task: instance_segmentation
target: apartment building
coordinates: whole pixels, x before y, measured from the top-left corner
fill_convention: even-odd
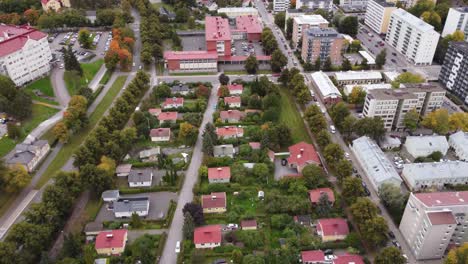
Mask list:
[[[0,74],[5,75],[11,78],[15,85],[20,86],[25,84],[48,74],[51,68],[50,63],[52,56],[50,48],[47,39],[47,34],[28,26],[20,26],[0,24]]]
[[[434,30],[434,27],[404,10],[400,8],[392,12],[387,32],[386,39],[387,44],[392,46],[410,62],[416,65],[431,65],[433,59],[440,35],[439,33]]]
[[[447,17],[442,33],[442,37],[444,37],[448,35],[448,34],[452,34],[457,30],[459,30],[463,32],[465,36],[465,41],[468,41],[468,7],[453,7],[455,8],[450,8]]]
[[[404,2],[403,0],[406,9],[413,7],[419,0],[405,0]],[[437,0],[431,0],[431,2],[433,2],[434,6],[437,2]],[[396,2],[398,1],[394,1],[392,2]]]
[[[297,48],[301,46],[300,42],[303,36],[303,33],[308,29],[314,27],[324,28],[328,28],[329,22],[320,15],[301,15],[303,16],[294,17],[293,20],[293,27],[292,38],[293,48]]]
[[[296,0],[296,9],[305,9],[303,8],[312,9],[322,9],[328,11],[332,11],[333,1],[331,0]]]
[[[290,8],[290,0],[273,0],[273,11],[274,13],[283,12]]]
[[[339,71],[341,72],[336,72],[335,71],[334,76],[339,86],[340,85],[349,85],[374,84],[381,83],[382,81],[382,74],[378,71]]]
[[[341,64],[342,58],[342,52],[344,48],[344,39],[342,35],[338,33],[335,29],[329,28],[309,28],[303,35],[302,47],[301,54],[302,59],[306,62],[313,63],[319,58],[323,62],[329,57],[334,65]]]
[[[451,42],[447,51],[441,71],[439,75],[439,80],[451,93],[455,95],[461,100],[468,104],[468,42]]]
[[[468,171],[468,162],[456,161],[449,161],[445,162],[441,162],[433,163],[435,162],[419,163],[405,164],[402,172],[402,176],[410,190],[417,191],[437,188],[438,189],[442,189],[448,184],[454,185],[459,184],[468,184],[468,174],[465,172]]]
[[[226,14],[228,18],[235,19],[236,17],[243,16],[258,16],[258,11],[256,8],[252,7],[227,7],[225,8],[219,8],[217,11],[218,14],[222,14],[222,13]]]
[[[468,190],[461,192],[447,192],[425,193],[411,193],[404,212],[399,228],[410,249],[417,260],[434,259],[439,259],[443,257],[448,247],[457,246],[468,241]]]
[[[391,15],[392,12],[397,9],[394,3],[388,2],[384,0],[368,0],[365,16],[365,24],[371,28],[375,32],[378,34],[383,34],[387,33],[387,31]]]
[[[361,9],[365,9],[365,8],[367,5],[368,1],[366,0],[340,0],[340,7],[350,8]]]
[[[441,107],[445,96],[445,90],[434,85],[430,84],[424,84],[414,85],[406,84],[406,89],[380,89],[370,90],[367,95],[364,105],[363,114],[366,117],[381,117],[387,130],[400,130],[404,128],[403,120],[406,113],[412,109],[415,109],[422,116]]]

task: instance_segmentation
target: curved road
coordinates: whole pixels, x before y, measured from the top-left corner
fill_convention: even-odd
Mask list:
[[[54,68],[52,68],[51,79],[52,86],[57,100],[62,107],[66,108],[70,99],[70,96],[63,78],[64,73],[64,69]]]

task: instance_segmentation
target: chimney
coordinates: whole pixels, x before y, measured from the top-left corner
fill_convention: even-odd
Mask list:
[[[113,238],[113,234],[111,233],[112,234],[108,234],[107,233],[106,238],[110,239]]]
[[[304,150],[302,147],[300,150],[301,155],[302,153],[303,155]]]
[[[216,169],[219,171],[221,171],[223,169],[219,167],[219,168]]]
[[[211,198],[213,199],[211,200],[216,200],[218,198],[214,195],[213,194]]]
[[[233,110],[228,110],[228,113],[231,113],[232,111]]]

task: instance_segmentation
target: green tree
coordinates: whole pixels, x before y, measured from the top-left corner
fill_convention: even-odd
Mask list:
[[[195,144],[198,135],[198,131],[196,127],[187,122],[184,122],[179,125],[179,133],[178,137],[181,142],[184,142],[185,145],[191,145]]]
[[[285,25],[285,12],[277,12],[279,13],[275,14],[274,19],[275,24],[279,27],[279,28],[284,29]]]
[[[360,230],[362,235],[365,240],[369,242],[369,244],[375,246],[373,247],[377,247],[383,245],[387,239],[386,235],[388,231],[388,227],[386,222],[384,218],[380,216],[377,216],[367,220],[362,224],[360,226]]]
[[[348,108],[345,103],[341,102],[339,102],[331,107],[330,111],[330,115],[334,123],[338,129],[341,129],[342,128],[342,124],[344,120],[350,113],[349,109]]]
[[[439,109],[434,111],[427,114],[423,119],[421,123],[423,126],[431,129],[436,133],[443,135],[447,134],[449,130],[449,118],[448,111],[445,109]]]
[[[241,250],[239,249],[235,249],[232,251],[231,258],[234,264],[242,264],[243,254]]]
[[[371,118],[370,117],[366,117],[361,119],[360,119],[354,124],[356,134],[360,136],[364,136],[365,135],[371,138],[376,141],[380,141],[383,137],[384,136],[386,131],[385,129],[383,120],[379,117],[375,117]]]
[[[19,139],[21,136],[21,131],[20,126],[12,122],[8,122],[7,125],[7,133],[9,138],[15,140]]]
[[[347,16],[343,18],[342,18],[339,23],[338,30],[340,33],[347,34],[353,36],[355,36],[358,32],[358,18],[355,16]]]
[[[391,246],[393,247],[387,247],[380,251],[380,252],[375,258],[374,263],[377,264],[403,264],[407,263],[407,260],[402,256],[401,252],[398,248]]]
[[[355,117],[351,115],[348,115],[344,120],[342,124],[342,128],[341,131],[344,137],[344,138],[348,140],[351,136],[354,130],[354,127],[357,121]]]
[[[288,60],[286,56],[284,55],[280,49],[276,49],[272,54],[271,61],[271,67],[273,72],[281,72],[282,68],[286,65]]]
[[[320,109],[317,105],[310,105],[305,111],[305,118],[309,124],[310,130],[311,128],[312,133],[316,134],[320,131],[324,129],[326,129],[327,125],[325,118]]]
[[[330,212],[332,208],[331,203],[330,201],[327,193],[322,193],[324,194],[321,194],[317,203],[316,210],[319,216],[322,217],[327,217]]]
[[[264,163],[256,163],[253,168],[252,172],[254,176],[262,181],[263,181],[264,178],[266,183],[270,174],[270,172],[268,166]]]
[[[286,38],[287,40],[291,40],[293,31],[293,20],[292,18],[288,18],[287,22],[286,23]]]
[[[202,136],[203,140],[202,148],[203,152],[207,155],[213,155],[213,149],[217,142],[217,136],[215,130],[217,129],[211,123],[207,123],[209,124],[206,124],[204,132]]]
[[[352,70],[352,66],[350,61],[346,58],[345,58],[342,63],[341,68],[342,71],[347,71]]]
[[[466,263],[466,261],[468,258],[468,243],[465,243],[459,247],[454,248],[450,250],[444,263],[445,264],[461,264]]]
[[[194,29],[196,28],[196,24],[195,19],[193,16],[191,16],[188,18],[187,25],[189,29]]]
[[[17,192],[23,188],[28,185],[31,180],[31,177],[23,166],[18,164],[14,164],[16,165],[11,166],[9,170],[7,170],[6,176],[3,180],[4,184],[3,189],[8,193],[12,193]]]
[[[449,46],[450,42],[464,41],[464,37],[465,37],[463,32],[459,30],[456,30],[453,34],[449,34],[447,35],[439,41],[436,51],[435,56],[435,60],[440,63],[442,64],[444,61],[445,55]]]
[[[184,215],[184,216],[183,235],[185,240],[191,240],[193,237],[193,233],[195,228],[195,224],[192,215],[188,212],[187,211]]]
[[[376,60],[375,61],[378,68],[379,69],[383,69],[381,68],[385,65],[386,61],[386,53],[387,55],[386,49],[382,49],[384,50],[380,50],[382,51],[376,56]]]
[[[369,64],[368,66],[368,61],[365,57],[361,62],[360,64],[361,68],[361,69],[365,70],[369,70],[370,68]]]
[[[332,144],[327,145],[324,150],[324,156],[327,162],[330,163],[331,166],[335,166],[338,165],[338,162],[343,159],[344,155],[344,153],[340,146],[341,145],[339,145],[335,143],[330,143]]]
[[[65,70],[70,71],[76,71],[81,77],[83,73],[83,72],[82,68],[75,55],[73,52],[72,48],[70,45],[66,48],[62,48],[62,52],[64,61]]]
[[[81,253],[81,244],[82,242],[79,234],[72,234],[74,233],[63,236],[65,237],[64,238],[63,245],[60,256],[65,257],[75,258],[80,257]]]
[[[225,85],[229,84],[230,78],[229,80],[229,76],[228,76],[223,73],[219,75],[219,83],[220,81],[221,85]]]
[[[335,166],[336,170],[336,175],[338,178],[339,182],[341,182],[346,178],[351,176],[352,174],[352,170],[353,168],[352,163],[345,159],[342,159],[338,161]]]
[[[395,88],[399,88],[400,84],[413,83],[421,83],[425,82],[425,80],[422,76],[418,74],[414,74],[409,72],[403,72],[405,73],[401,73],[392,83],[392,87]]]
[[[419,120],[419,113],[413,108],[405,114],[403,121],[403,123],[406,129],[411,130],[409,131],[413,132],[417,129]]]
[[[316,61],[314,63],[314,70],[316,71],[320,71],[321,69],[321,63],[322,65],[320,57],[317,57]]]
[[[352,52],[356,52],[360,50],[361,46],[361,42],[358,40],[353,40],[350,45],[350,51]]]
[[[133,228],[137,229],[143,226],[141,225],[143,224],[141,220],[139,215],[138,214],[134,212],[135,213],[132,213],[131,217],[130,224],[132,227]]]
[[[91,35],[89,31],[90,30],[85,29],[81,29],[79,32],[78,37],[78,41],[81,47],[85,49],[87,49],[91,48],[93,40],[91,39]]]
[[[317,142],[320,147],[323,148],[329,144],[330,144],[331,140],[331,137],[329,133],[326,129],[322,129],[317,135]]]
[[[435,5],[431,0],[419,0],[414,6],[408,9],[408,13],[409,12],[415,16],[418,17],[420,17],[424,12],[433,10]]]
[[[242,264],[265,264],[265,262],[264,258],[260,256],[257,256],[250,254],[243,257]]]
[[[367,94],[361,86],[354,86],[351,92],[348,97],[349,104],[350,103],[359,105],[363,105]]]
[[[245,63],[245,70],[250,74],[256,74],[258,70],[259,64],[258,66],[258,62],[255,56],[254,55],[250,55],[247,59]]]
[[[64,143],[68,142],[70,135],[69,131],[67,127],[63,121],[61,121],[55,125],[53,129],[53,133],[55,137],[60,141],[58,142]]]
[[[359,197],[355,200],[357,201],[351,205],[350,209],[351,215],[352,213],[353,218],[359,227],[364,224],[367,220],[372,219],[377,216],[377,206],[370,200],[367,198]]]
[[[330,57],[327,57],[322,66],[322,70],[325,71],[332,71],[333,69],[333,67],[332,62]]]
[[[303,176],[305,180],[307,188],[312,189],[317,188],[321,182],[325,177],[323,170],[319,167],[315,165],[308,165],[303,168],[302,173]]]
[[[425,11],[421,16],[422,20],[433,26],[438,31],[440,31],[442,28],[442,23],[441,18],[437,12],[433,11]]]
[[[385,183],[380,186],[378,192],[379,196],[386,207],[390,212],[391,215],[395,217],[397,222],[400,220],[404,210],[406,204],[407,196],[403,195],[399,187],[394,184],[389,183]]]
[[[362,185],[362,181],[360,178],[354,177],[347,177],[343,179],[342,188],[342,196],[349,205],[354,203],[358,197],[362,197],[365,195],[365,191],[363,186]]]

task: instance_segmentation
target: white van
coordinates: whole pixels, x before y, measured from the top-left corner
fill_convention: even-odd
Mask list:
[[[176,242],[175,253],[180,253],[180,241],[178,241]]]
[[[336,131],[335,127],[332,125],[330,125],[330,130],[333,135]]]

